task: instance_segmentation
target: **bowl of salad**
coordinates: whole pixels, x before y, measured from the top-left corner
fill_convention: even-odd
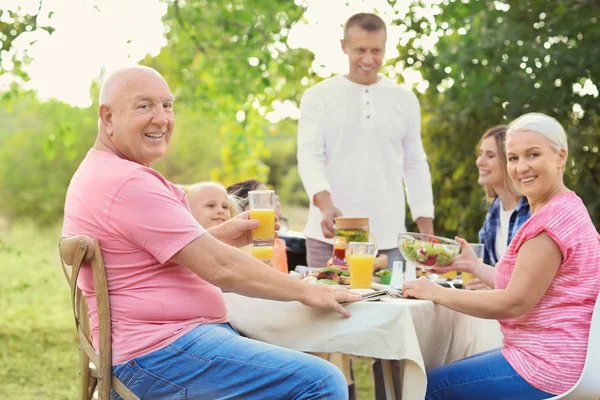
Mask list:
[[[407,232],[398,234],[398,244],[400,252],[407,261],[413,262],[423,269],[432,269],[436,267],[442,267],[452,264],[460,252],[461,246],[456,241],[442,237],[419,233]]]

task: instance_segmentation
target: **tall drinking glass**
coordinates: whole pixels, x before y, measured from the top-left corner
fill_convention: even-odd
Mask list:
[[[473,250],[478,260],[478,261],[482,263],[483,261],[485,246],[484,244],[476,243],[473,243],[469,244]],[[462,283],[463,289],[466,289],[466,286],[469,281],[475,277],[471,274],[466,272],[461,272],[462,278]]]
[[[252,230],[253,248],[264,247],[272,247],[274,243],[275,233],[275,192],[271,190],[248,191],[250,214],[250,219],[254,219],[259,221],[259,226]]]
[[[372,280],[374,260],[377,249],[376,244],[371,242],[350,242],[348,247],[349,253],[350,281],[350,285],[351,289],[370,289],[372,285]]]

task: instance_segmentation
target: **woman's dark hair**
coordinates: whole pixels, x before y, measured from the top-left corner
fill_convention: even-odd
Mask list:
[[[261,181],[253,179],[244,181],[233,184],[226,188],[228,194],[235,196],[238,200],[239,207],[243,212],[248,206],[248,192],[254,190],[263,183]]]

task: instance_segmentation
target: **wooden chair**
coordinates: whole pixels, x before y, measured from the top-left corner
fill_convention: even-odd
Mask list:
[[[108,290],[104,264],[98,241],[88,236],[81,235],[62,239],[59,243],[59,249],[63,270],[70,286],[73,311],[80,344],[79,354],[80,364],[80,400],[89,400],[93,398],[94,390],[98,389],[99,400],[109,400],[111,387],[125,400],[140,400],[121,381],[112,374],[111,322]],[[99,353],[93,349],[90,339],[90,329],[87,305],[86,301],[77,285],[77,280],[81,267],[85,264],[91,265],[98,309]]]

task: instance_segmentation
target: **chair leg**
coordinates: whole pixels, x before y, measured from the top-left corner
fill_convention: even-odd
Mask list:
[[[91,400],[91,394],[89,390],[91,382],[90,381],[89,358],[85,352],[80,348],[79,351],[79,359],[80,363],[79,367],[80,381],[80,396],[79,396],[81,400]]]
[[[334,353],[330,355],[329,361],[336,366],[343,372],[347,382],[349,386],[354,383],[352,376],[351,367],[350,356],[345,354],[338,353]]]
[[[98,381],[96,377],[92,376],[91,375],[89,382],[88,395],[88,399],[90,400],[94,399],[94,393],[96,389]]]
[[[320,352],[309,352],[307,353],[323,359],[327,361],[331,360],[330,359],[330,353]]]
[[[387,400],[392,400],[396,399],[396,395],[394,386],[393,373],[392,364],[391,360],[381,359],[382,366],[384,383],[385,387],[386,396]]]

